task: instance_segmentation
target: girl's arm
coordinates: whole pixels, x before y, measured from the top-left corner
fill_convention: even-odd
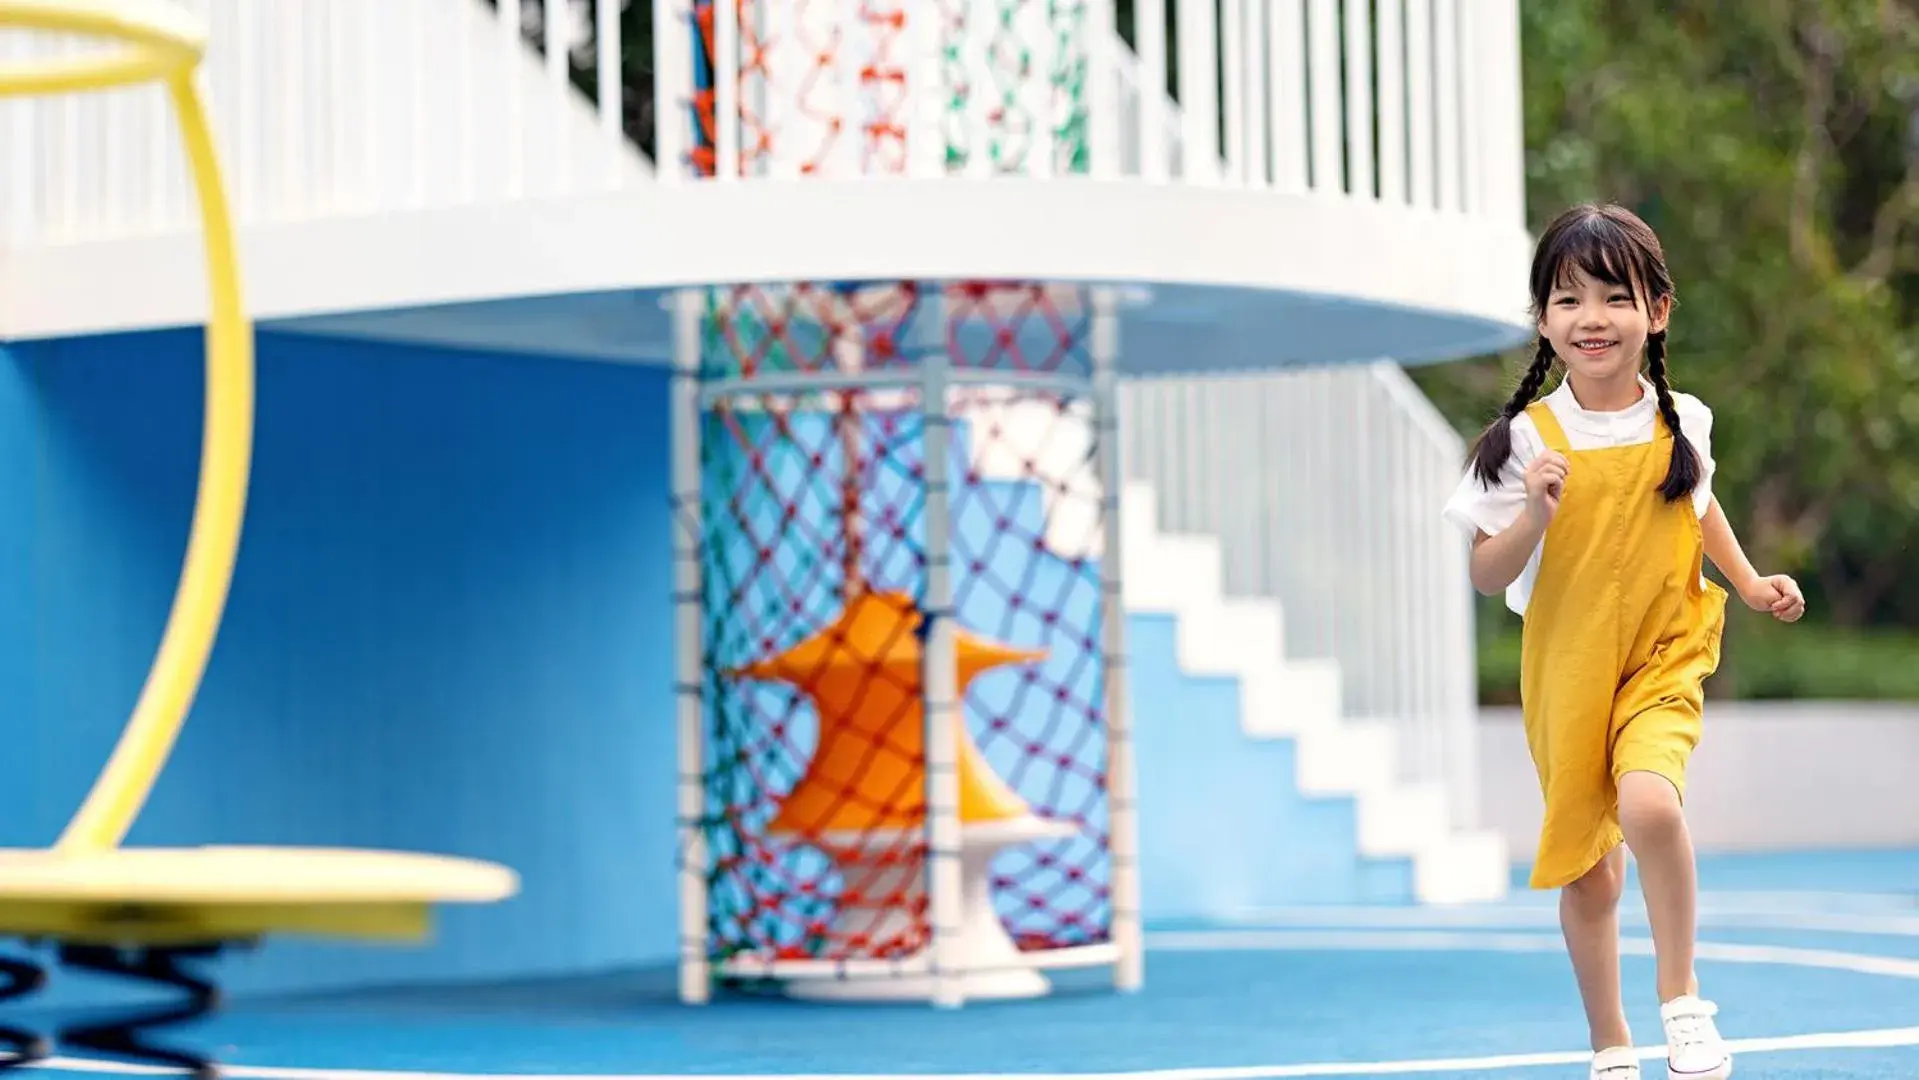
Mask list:
[[[1470,576],[1475,586],[1482,594],[1490,596],[1506,588],[1522,573],[1558,510],[1570,469],[1570,462],[1558,452],[1546,451],[1533,458],[1521,476],[1525,500],[1517,521],[1496,535],[1490,536],[1482,529],[1475,534],[1470,563]]]
[[[1769,612],[1782,621],[1794,622],[1804,614],[1805,604],[1799,585],[1788,575],[1761,576],[1749,561],[1715,495],[1701,521],[1706,557],[1718,568],[1741,598],[1752,610]]]
[[[1726,578],[1735,591],[1744,597],[1760,576],[1746,555],[1715,494],[1710,500],[1707,512],[1701,520],[1704,537],[1705,555]]]
[[[1491,537],[1482,530],[1474,538],[1469,567],[1470,578],[1477,591],[1486,596],[1497,595],[1519,577],[1545,533],[1547,522],[1530,512],[1524,512],[1513,525]]]

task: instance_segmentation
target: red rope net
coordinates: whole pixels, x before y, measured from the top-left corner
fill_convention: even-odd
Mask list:
[[[941,533],[949,560],[956,631],[961,852],[982,864],[999,924],[1026,950],[1103,942],[1110,924],[1101,583],[1097,559],[1101,501],[1092,485],[1087,403],[1076,388],[1087,369],[1089,310],[1079,290],[1008,284],[925,289],[911,283],[852,287],[736,287],[712,291],[703,329],[702,543],[705,666],[709,945],[714,957],[899,958],[927,943],[923,669],[928,555],[926,435],[917,375],[927,356],[945,355],[955,373],[1003,373],[988,385],[968,381],[950,392],[949,527]],[[892,385],[848,388],[860,374]]]

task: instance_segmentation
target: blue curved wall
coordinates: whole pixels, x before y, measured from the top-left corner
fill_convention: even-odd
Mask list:
[[[438,947],[423,951],[279,945],[229,965],[235,990],[391,978],[461,977],[612,965],[669,955],[674,942],[673,781],[664,373],[659,370],[263,335],[260,344],[257,459],[246,533],[225,624],[192,720],[130,841],[138,844],[247,843],[389,846],[496,858],[524,872],[525,893],[497,909],[450,911]],[[199,333],[147,334],[13,346],[0,375],[0,678],[9,706],[0,718],[0,846],[47,845],[84,795],[134,702],[159,637],[184,549],[197,467],[201,386]]]
[[[437,943],[422,950],[277,943],[222,968],[235,992],[380,982],[519,976],[669,961],[676,946],[675,781],[666,374],[658,369],[262,333],[259,340],[258,444],[248,524],[226,622],[191,723],[131,840],[140,844],[247,843],[392,847],[498,859],[524,875],[524,893],[500,907],[448,911]],[[183,553],[196,476],[202,384],[198,332],[165,332],[10,346],[0,359],[0,847],[49,844],[82,798],[133,704],[157,643]],[[1137,614],[1128,619],[1148,919],[1197,918],[1270,903],[1405,899],[1411,887],[1405,862],[1356,859],[1350,803],[1297,797],[1289,742],[1244,740],[1232,681],[1190,677],[1177,668],[1170,620]],[[1034,489],[993,484],[960,511],[961,544],[999,567],[1005,586],[963,593],[960,613],[979,633],[1049,648],[1052,683],[1090,696],[1097,667],[1006,599],[1041,595],[1090,617],[1096,578],[994,543],[995,532],[1030,538],[1039,526]],[[1014,781],[1047,806],[1087,805],[1066,774],[1029,769]],[[991,675],[977,687],[981,703],[1006,707],[1017,694],[1017,679]],[[984,738],[983,750],[1003,775],[1017,773],[1018,743]],[[1072,731],[1041,722],[1021,735],[1064,750]],[[62,996],[98,993],[96,983],[65,979]],[[1004,869],[1022,871],[1031,854],[1011,852]]]

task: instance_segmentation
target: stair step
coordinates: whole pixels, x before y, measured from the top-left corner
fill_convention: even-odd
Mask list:
[[[1317,797],[1351,794],[1361,797],[1384,791],[1394,785],[1396,773],[1396,733],[1384,723],[1357,723],[1332,726],[1300,735],[1296,783],[1302,795]]]
[[[1411,783],[1372,792],[1358,803],[1358,839],[1361,853],[1374,857],[1415,855],[1446,840],[1449,816],[1445,789],[1437,783]]]
[[[1178,638],[1180,665],[1195,674],[1235,675],[1270,667],[1285,656],[1281,618],[1277,605],[1266,601],[1226,598],[1211,603],[1201,599],[1183,609]]]
[[[1461,904],[1493,902],[1504,898],[1510,892],[1511,862],[1509,849],[1504,837],[1492,830],[1472,830],[1449,834],[1443,842],[1426,848],[1414,862],[1415,892],[1420,902],[1434,904]]]
[[[1264,738],[1294,737],[1343,729],[1341,669],[1334,660],[1280,660],[1244,669],[1236,675],[1241,681],[1246,704],[1242,711],[1242,728],[1249,737]]]
[[[1129,537],[1123,549],[1123,599],[1129,609],[1158,612],[1183,612],[1199,601],[1219,598],[1222,593],[1222,560],[1218,540],[1204,536],[1159,534],[1136,540]]]

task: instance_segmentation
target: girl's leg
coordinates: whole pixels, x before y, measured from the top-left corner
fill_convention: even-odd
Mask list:
[[[1634,771],[1621,774],[1618,784],[1619,822],[1638,866],[1657,958],[1657,990],[1660,1002],[1698,993],[1694,965],[1696,923],[1696,871],[1692,844],[1677,791],[1668,779],[1652,772]]]
[[[1616,847],[1581,878],[1563,888],[1560,898],[1560,919],[1579,990],[1587,1015],[1594,1051],[1632,1044],[1623,1006],[1620,979],[1619,931],[1617,909],[1624,887],[1624,850]]]

